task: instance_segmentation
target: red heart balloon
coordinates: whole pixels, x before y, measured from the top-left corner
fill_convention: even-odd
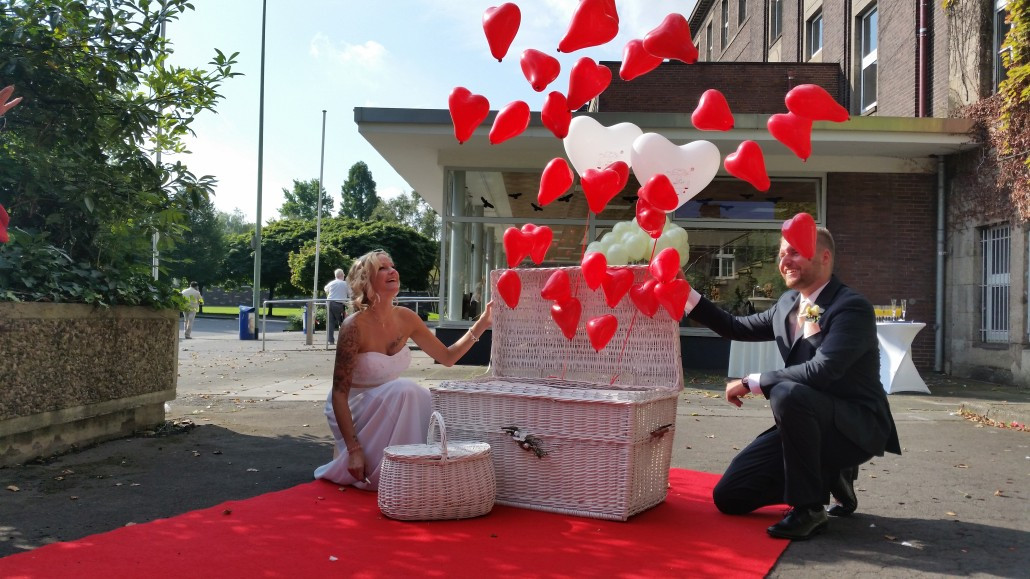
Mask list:
[[[784,114],[774,114],[767,120],[767,127],[771,135],[786,146],[805,162],[811,153],[811,137],[812,121],[791,112]]]
[[[638,226],[654,239],[658,239],[662,235],[666,221],[666,212],[659,210],[645,200],[638,194],[638,199],[636,203],[636,217]]]
[[[540,294],[543,299],[559,302],[569,298],[571,294],[570,285],[571,287],[569,275],[565,269],[558,269],[551,274],[541,290]]]
[[[530,121],[530,108],[524,101],[513,101],[500,110],[494,120],[493,125],[489,133],[490,144],[498,144],[518,135],[525,131]]]
[[[528,239],[530,248],[530,256],[534,263],[538,265],[543,261],[553,239],[553,232],[549,226],[537,226],[530,224],[523,225],[522,231],[524,238]]]
[[[698,106],[691,115],[692,124],[698,129],[708,131],[728,131],[734,127],[734,118],[724,95],[716,89],[709,89],[704,92],[699,100]]]
[[[612,79],[612,72],[608,67],[597,64],[592,58],[584,57],[577,61],[570,72],[569,89],[567,93],[567,105],[571,111],[577,110],[589,101],[603,92],[609,85]]]
[[[541,92],[553,81],[558,77],[561,67],[557,59],[545,53],[535,49],[525,49],[521,56],[520,62],[523,73],[535,91]]]
[[[791,246],[798,251],[801,256],[810,260],[814,257],[817,237],[817,229],[816,224],[812,216],[807,213],[799,213],[782,224],[781,228],[781,232],[784,239]]]
[[[645,50],[641,39],[633,39],[628,42],[624,48],[623,53],[623,58],[619,74],[621,79],[625,81],[630,81],[657,68],[663,62],[662,58],[654,56]]]
[[[581,184],[590,209],[596,214],[602,212],[607,203],[621,191],[620,183],[621,177],[616,169],[608,168],[601,170],[590,168],[585,171],[581,179]]]
[[[522,231],[514,227],[510,227],[503,232],[502,241],[506,253],[508,268],[514,268],[531,252],[531,244]]]
[[[746,140],[741,143],[735,152],[728,155],[724,161],[724,166],[730,174],[753,185],[759,191],[768,191],[771,184],[765,166],[763,153],[759,145],[755,141]]]
[[[643,187],[639,190],[640,198],[645,200],[649,204],[655,208],[662,211],[671,211],[675,209],[680,205],[678,195],[675,187],[666,175],[659,173],[652,176]]]
[[[566,338],[572,340],[576,333],[581,316],[582,308],[581,303],[576,297],[570,297],[562,301],[556,303],[551,306],[551,314],[552,318],[559,327]]]
[[[832,96],[822,87],[812,84],[803,84],[795,87],[786,94],[785,101],[787,107],[790,112],[814,121],[822,120],[836,122],[843,122],[849,120],[850,116],[847,109],[834,100]]]
[[[595,291],[603,282],[606,275],[607,263],[606,257],[601,252],[592,252],[584,255],[581,262],[581,271],[588,288]]]
[[[510,309],[514,309],[518,306],[522,288],[521,280],[515,270],[507,270],[500,275],[497,284],[497,292]]]
[[[653,277],[661,283],[668,283],[675,279],[680,269],[680,258],[678,250],[672,247],[668,247],[659,252],[651,261],[649,265],[649,269]]]
[[[551,160],[545,167],[541,177],[538,193],[537,201],[540,206],[545,206],[564,194],[572,185],[574,181],[574,174],[565,159],[560,157]]]
[[[518,31],[521,21],[521,11],[515,3],[505,3],[496,7],[491,7],[484,11],[482,24],[492,55],[500,62],[506,54]]]
[[[599,352],[606,347],[614,335],[618,327],[618,322],[616,316],[609,314],[587,320],[586,328],[589,339],[596,352]]]
[[[674,59],[690,64],[697,62],[699,54],[698,50],[692,42],[689,25],[683,14],[673,13],[667,16],[659,26],[649,32],[643,39],[643,48],[654,57]]]
[[[619,23],[615,5],[613,0],[581,0],[573,16],[568,29],[558,46],[558,52],[570,53],[580,49],[604,44],[611,40],[617,35]]]
[[[541,110],[541,120],[545,127],[549,129],[557,138],[562,139],[568,136],[570,124],[572,119],[572,114],[569,109],[565,95],[558,91],[552,91],[547,96]]]
[[[10,219],[9,215],[5,208],[0,203],[0,242],[5,243],[9,242],[8,226]],[[1,102],[4,99],[0,99]]]
[[[620,191],[627,185],[630,171],[629,165],[624,161],[615,161],[606,166],[606,169],[613,170],[619,175],[618,188]]]
[[[605,297],[606,302],[610,308],[615,308],[633,285],[634,277],[633,272],[627,269],[608,269],[605,278],[602,282],[602,287]]]
[[[654,289],[658,282],[653,278],[643,282],[632,286],[629,292],[631,299],[639,311],[649,318],[653,318],[659,308],[659,304],[654,293]]]
[[[665,283],[660,282],[656,284],[654,291],[655,297],[673,320],[680,320],[684,314],[685,305],[689,296],[690,290],[690,284],[684,279],[675,279]]]
[[[448,100],[448,104],[456,138],[460,144],[469,140],[475,129],[488,117],[490,106],[488,100],[483,96],[474,94],[464,87],[456,87],[451,93]]]

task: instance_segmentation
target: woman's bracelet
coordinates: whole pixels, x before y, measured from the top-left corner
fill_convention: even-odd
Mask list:
[[[358,451],[362,450],[362,446],[359,444],[352,447],[347,447],[347,450],[348,454],[351,454]]]
[[[471,328],[468,331],[468,335],[469,335],[473,343],[475,343],[479,341],[479,339],[474,333]]]

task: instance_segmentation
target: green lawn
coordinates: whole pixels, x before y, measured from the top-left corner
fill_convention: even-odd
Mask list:
[[[204,306],[203,310],[204,314],[239,315],[239,306]],[[275,307],[272,311],[272,317],[287,317],[293,315],[302,316],[302,309],[293,307]],[[429,321],[439,321],[439,314],[435,312],[429,312],[428,317]],[[263,311],[258,314],[260,318]]]

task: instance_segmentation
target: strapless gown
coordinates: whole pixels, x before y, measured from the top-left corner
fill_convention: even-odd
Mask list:
[[[358,353],[348,400],[356,432],[365,454],[369,483],[355,480],[347,470],[348,453],[333,411],[331,389],[325,407],[325,414],[334,437],[338,454],[332,461],[314,470],[314,477],[366,490],[378,490],[384,448],[394,445],[425,443],[432,406],[429,390],[410,379],[398,377],[411,363],[411,352],[406,346],[392,356],[376,352]]]

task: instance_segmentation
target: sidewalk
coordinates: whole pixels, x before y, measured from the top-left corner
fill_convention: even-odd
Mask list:
[[[290,487],[310,480],[313,469],[332,457],[331,440],[323,413],[335,352],[318,346],[304,346],[302,334],[270,330],[264,352],[259,341],[240,341],[231,328],[235,322],[201,319],[191,340],[180,342],[178,398],[169,404],[167,427],[34,464],[0,470],[0,557],[57,540],[67,540]],[[957,576],[1024,577],[1030,561],[1030,433],[987,426],[958,416],[962,407],[996,418],[1024,423],[1030,415],[1030,392],[985,383],[924,374],[932,394],[894,394],[889,397],[905,454],[880,457],[863,466],[856,487],[860,506],[855,516],[832,521],[829,531],[812,541],[792,543],[770,577],[876,575],[882,578]],[[720,473],[737,451],[773,423],[764,399],[751,397],[740,410],[722,399],[724,378],[717,373],[689,372],[678,407],[672,466]],[[467,379],[486,373],[484,366],[443,368],[416,349],[407,375],[428,386],[450,379]],[[316,334],[315,343],[324,343],[325,334]]]

